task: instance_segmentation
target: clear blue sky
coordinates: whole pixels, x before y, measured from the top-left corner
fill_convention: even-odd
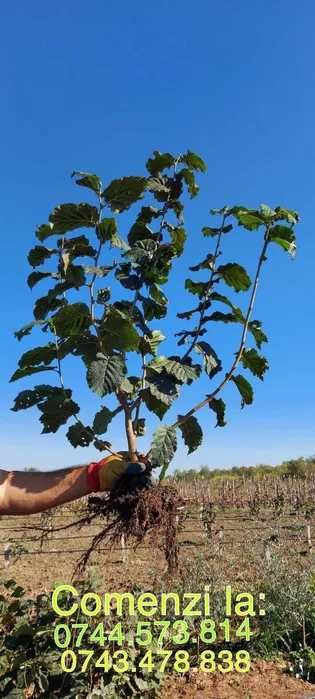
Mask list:
[[[315,146],[314,37],[315,7],[312,0],[258,0],[197,2],[161,0],[157,3],[102,0],[48,3],[19,1],[2,6],[0,35],[1,105],[1,220],[2,242],[1,301],[2,308],[1,375],[1,465],[19,468],[30,465],[47,468],[82,462],[97,455],[94,450],[73,450],[65,441],[62,431],[51,437],[41,436],[36,411],[9,412],[16,392],[33,385],[31,380],[7,383],[21,353],[33,345],[32,337],[18,343],[13,336],[14,330],[31,320],[33,297],[25,282],[29,269],[25,256],[35,240],[33,234],[36,224],[44,222],[55,204],[78,197],[68,176],[74,168],[98,172],[105,180],[126,174],[142,174],[144,162],[153,149],[181,152],[189,148],[200,153],[208,164],[208,175],[201,178],[201,195],[190,207],[186,225],[196,237],[201,225],[208,225],[208,208],[230,203],[285,205],[300,211],[302,220],[298,230],[299,252],[293,262],[276,246],[264,277],[255,316],[262,319],[270,340],[265,349],[272,368],[263,383],[256,381],[256,401],[241,413],[235,391],[227,390],[229,425],[224,429],[213,429],[213,416],[207,411],[200,417],[206,436],[202,450],[187,459],[181,449],[173,464],[177,466],[222,466],[278,462],[294,456],[314,454],[314,271],[315,251],[314,234]],[[252,265],[251,234],[243,234],[230,250]],[[189,308],[192,296],[183,305],[181,288],[172,286],[172,301]],[[195,237],[188,246],[189,259],[199,260]],[[120,446],[119,424],[111,434],[115,446]],[[222,330],[222,338],[228,338],[228,331]]]

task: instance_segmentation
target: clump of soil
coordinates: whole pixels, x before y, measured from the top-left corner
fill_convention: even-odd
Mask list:
[[[175,487],[167,484],[152,484],[150,478],[144,474],[142,477],[134,476],[123,476],[115,488],[106,496],[91,496],[88,501],[88,514],[86,518],[87,523],[96,517],[102,517],[106,522],[105,526],[93,539],[90,546],[80,559],[76,570],[84,570],[91,554],[100,543],[105,541],[112,545],[118,542],[124,535],[125,542],[135,546],[139,545],[147,534],[151,534],[156,542],[156,534],[159,534],[170,574],[174,573],[178,568],[178,557],[179,547],[177,537],[179,518],[179,512],[183,502]]]

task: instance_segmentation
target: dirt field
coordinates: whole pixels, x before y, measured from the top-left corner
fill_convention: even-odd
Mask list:
[[[237,583],[259,576],[265,561],[276,551],[278,556],[289,560],[294,568],[314,569],[314,553],[311,549],[305,520],[287,512],[279,516],[267,510],[260,513],[258,517],[247,512],[232,511],[217,513],[214,521],[204,524],[198,506],[189,504],[180,533],[180,559],[182,563],[193,559],[196,554],[211,560],[221,579],[227,578]],[[71,522],[79,514],[65,508],[49,514],[25,518],[3,517],[0,522],[1,578],[13,578],[32,595],[42,591],[49,592],[57,582],[67,582],[71,580],[76,562],[93,535],[99,531],[99,525],[52,533],[41,544],[35,526],[59,526]],[[287,674],[285,663],[255,662],[249,674],[210,675],[193,671],[183,678],[173,676],[167,680],[161,692],[161,699],[289,699],[315,699],[315,686]],[[153,543],[148,540],[135,551],[120,545],[109,551],[105,544],[93,553],[87,572],[93,577],[93,590],[127,590],[137,584],[149,589],[166,576],[166,565],[157,537]],[[315,530],[314,518],[309,524],[311,532]],[[10,544],[11,549],[4,554]]]

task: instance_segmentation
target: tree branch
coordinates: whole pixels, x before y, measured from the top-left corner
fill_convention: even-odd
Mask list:
[[[204,299],[201,307],[199,323],[196,330],[196,334],[193,339],[189,347],[183,356],[183,360],[187,358],[191,353],[195,346],[198,340],[199,334],[201,329],[206,308],[207,305],[208,295],[213,283],[214,276],[216,272],[216,261],[220,254],[220,245],[226,218],[226,213],[223,217],[221,226],[220,231],[218,235],[216,246],[213,258],[213,266],[208,284],[205,290],[204,295]]]
[[[249,304],[248,310],[246,315],[239,348],[230,370],[214,391],[208,396],[175,422],[172,426],[174,428],[185,422],[190,417],[205,406],[210,404],[217,394],[221,391],[231,378],[241,359],[244,350],[251,316],[254,305],[257,292],[260,274],[262,266],[266,258],[266,252],[268,245],[268,237],[269,227],[267,227],[262,250],[260,255]]]

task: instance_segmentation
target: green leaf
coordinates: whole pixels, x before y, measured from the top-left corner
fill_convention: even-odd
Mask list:
[[[30,251],[27,258],[29,263],[32,267],[36,267],[42,264],[46,259],[50,258],[55,251],[54,249],[50,249],[46,247],[42,246],[36,245]]]
[[[171,168],[175,164],[176,158],[169,153],[161,153],[157,150],[153,152],[153,157],[148,159],[147,164],[146,162],[146,167],[148,171],[152,176],[156,176],[165,169]]]
[[[10,379],[10,383],[20,379],[33,374],[38,373],[45,371],[51,371],[56,369],[55,367],[45,366],[27,366],[29,367],[20,368],[16,370],[13,374]]]
[[[159,286],[154,283],[150,285],[149,290],[150,295],[154,300],[155,301],[160,304],[165,305],[169,302],[166,296]]]
[[[47,321],[42,319],[41,320],[33,321],[29,323],[24,326],[19,330],[14,332],[14,335],[18,340],[19,341],[24,337],[30,334],[33,328],[37,326],[47,325]]]
[[[69,231],[82,227],[95,227],[98,220],[98,213],[97,208],[85,203],[76,204],[72,203],[66,203],[58,206],[53,210],[49,217],[49,223],[38,227],[36,231],[37,238],[41,241],[54,234],[63,234]]]
[[[177,444],[176,429],[171,426],[161,426],[154,432],[152,443],[150,450],[150,460],[153,468],[161,468],[160,481],[164,476],[166,471],[174,455],[177,448]]]
[[[242,399],[242,403],[241,404],[243,408],[245,404],[250,405],[253,401],[253,390],[251,384],[241,375],[231,376],[231,379],[237,387],[241,395]]]
[[[240,225],[249,230],[255,230],[265,223],[263,215],[259,211],[247,209],[246,207],[233,207],[230,214],[234,215]]]
[[[148,388],[152,395],[159,401],[168,406],[170,406],[174,399],[178,397],[178,383],[176,379],[165,371],[158,372],[148,367],[146,374],[145,388]]]
[[[222,365],[221,361],[213,348],[208,343],[203,341],[199,341],[195,346],[195,350],[203,355],[205,362],[205,366],[208,376],[212,379],[218,372],[222,370]]]
[[[112,393],[119,386],[124,373],[124,363],[120,356],[108,356],[98,352],[96,360],[91,362],[88,368],[87,375],[87,381],[88,385],[94,392],[103,397],[107,394]]]
[[[154,356],[156,356],[159,345],[164,339],[165,341],[165,336],[158,330],[153,330],[150,336],[145,334],[140,343],[139,348],[143,354],[149,353]]]
[[[177,256],[179,256],[183,254],[186,239],[187,237],[185,229],[181,227],[175,227],[170,230],[170,236],[172,243],[172,244],[176,251]]]
[[[218,266],[217,273],[224,279],[225,283],[232,287],[237,291],[245,291],[249,289],[251,285],[251,281],[245,269],[240,265],[236,263],[227,263],[229,264]]]
[[[56,332],[59,337],[66,337],[79,335],[91,325],[91,319],[89,309],[87,305],[83,303],[76,303],[74,304],[68,305],[60,309],[57,314],[54,315],[52,319]]]
[[[185,445],[188,447],[188,454],[190,454],[199,448],[202,443],[203,435],[202,430],[198,421],[195,416],[191,416],[183,422],[178,425],[183,437]],[[177,419],[181,419],[183,416],[179,415]]]
[[[88,447],[93,441],[94,437],[93,432],[90,427],[84,425],[80,422],[79,422],[71,426],[70,426],[66,434],[67,437],[72,446],[75,448],[79,446],[82,447]]]
[[[226,405],[222,398],[218,399],[213,398],[209,403],[209,405],[210,409],[214,411],[216,414],[217,420],[216,427],[223,427],[226,425],[225,416]]]
[[[33,407],[43,400],[49,396],[53,395],[55,391],[62,390],[55,387],[48,385],[37,385],[31,390],[25,390],[19,393],[15,399],[13,409],[11,410],[15,412]],[[66,393],[67,397],[71,397],[71,392],[68,388],[65,393]]]
[[[97,236],[101,242],[111,241],[114,237],[118,233],[117,228],[116,220],[113,218],[104,218],[97,226],[96,230]]]
[[[207,282],[195,282],[189,278],[185,280],[185,287],[189,292],[193,294],[198,295],[199,298],[203,296],[206,293],[209,288],[209,283]]]
[[[188,167],[193,169],[194,170],[198,170],[204,173],[206,172],[207,168],[207,167],[205,163],[202,158],[195,153],[189,150],[185,153],[185,154],[180,157],[180,162],[181,162],[185,163]]]
[[[193,198],[198,194],[199,190],[199,185],[196,183],[194,174],[191,170],[187,168],[183,168],[178,174],[181,178],[182,177],[186,184],[191,198]]]
[[[100,178],[96,174],[78,171],[73,171],[70,177],[75,177],[76,184],[85,187],[89,188],[97,194],[101,194],[102,184]]]
[[[258,354],[257,350],[253,348],[253,349],[244,350],[242,354],[241,361],[245,369],[249,369],[252,373],[254,375],[263,380],[265,372],[267,371],[269,367],[266,358]]]
[[[192,366],[190,358],[184,360],[177,356],[171,357],[159,356],[150,363],[148,367],[159,373],[164,371],[174,377],[175,377],[176,381],[183,384],[191,384],[193,380],[197,379],[200,375],[200,366],[197,364]]]
[[[283,249],[293,256],[296,251],[296,240],[294,232],[292,228],[285,226],[279,225],[275,225],[269,229],[268,240],[277,244]]]
[[[294,210],[281,207],[277,207],[275,208],[276,218],[278,220],[285,220],[290,224],[296,225],[299,221],[299,216],[298,212]]]
[[[146,427],[146,422],[144,418],[137,418],[139,419],[133,421],[133,427],[135,434],[139,437],[143,436],[145,435]]]
[[[62,389],[56,391],[43,402],[38,404],[38,408],[42,413],[40,421],[43,425],[42,433],[55,433],[59,428],[61,426],[66,423],[68,419],[80,411],[78,404],[74,402],[71,398],[66,396]]]
[[[69,253],[70,261],[78,257],[95,257],[97,253],[96,249],[91,246],[88,239],[85,235],[78,235],[68,239],[58,241],[59,248],[63,247]]]
[[[202,234],[206,237],[213,237],[217,236],[221,233],[225,234],[233,230],[233,225],[229,224],[223,227],[203,227],[202,230]]]
[[[151,392],[148,388],[141,391],[141,397],[146,406],[149,411],[154,413],[161,421],[169,408],[171,403],[167,404],[157,399]]]
[[[268,339],[264,332],[262,331],[261,326],[262,325],[260,321],[256,320],[251,320],[248,326],[249,330],[253,336],[256,342],[257,347],[260,349],[263,342],[268,342]]]
[[[98,289],[96,301],[98,304],[105,305],[107,304],[109,300],[111,295],[111,291],[109,287]]]
[[[114,180],[110,184],[103,192],[102,195],[105,201],[113,211],[121,212],[127,210],[133,203],[142,198],[147,182],[145,177],[130,176]]]
[[[101,332],[103,346],[106,352],[110,352],[115,349],[125,352],[130,351],[137,351],[139,346],[140,337],[134,327],[132,319],[127,314],[120,311],[115,306],[111,306],[108,311],[106,317],[102,323],[100,328]]]
[[[112,419],[112,412],[105,405],[101,410],[97,412],[94,418],[93,425],[93,429],[96,434],[102,434],[106,432],[109,424]]]
[[[141,297],[143,307],[143,311],[145,320],[151,321],[155,318],[160,319],[165,317],[167,313],[167,309],[165,305],[158,303],[153,300],[149,298]]]
[[[206,258],[196,265],[192,266],[189,267],[190,271],[198,271],[202,269],[211,269],[211,271],[214,267],[213,261],[214,259],[213,255],[211,253],[206,256]]]
[[[61,307],[66,305],[66,300],[62,298],[57,298],[53,293],[49,292],[48,295],[39,298],[35,303],[33,313],[36,320],[44,320],[50,311],[54,311]]]
[[[31,290],[37,283],[43,279],[48,277],[52,277],[53,275],[49,272],[43,273],[45,272],[33,272],[28,276],[27,280],[27,284]],[[56,273],[55,278],[58,278],[58,275]]]
[[[35,366],[42,363],[46,365],[50,364],[56,357],[56,348],[53,342],[48,344],[49,345],[37,347],[27,351],[23,354],[18,363],[20,368],[24,368],[30,366]]]

